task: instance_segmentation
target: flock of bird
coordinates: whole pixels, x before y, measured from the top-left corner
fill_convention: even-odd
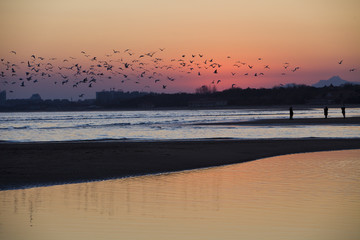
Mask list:
[[[202,54],[183,54],[176,58],[169,59],[165,59],[163,53],[166,48],[159,48],[159,50],[142,53],[135,53],[131,49],[119,50],[113,49],[111,53],[100,57],[91,55],[84,51],[80,51],[80,57],[70,57],[63,59],[58,59],[53,57],[47,58],[33,54],[24,60],[16,59],[17,51],[10,51],[9,54],[14,55],[8,59],[1,58],[0,72],[0,84],[4,85],[12,94],[18,86],[24,87],[44,81],[51,82],[55,85],[68,86],[79,89],[79,93],[78,97],[81,98],[85,95],[82,91],[83,87],[90,88],[94,87],[97,83],[109,80],[121,84],[125,84],[129,82],[141,85],[140,89],[151,89],[156,88],[165,89],[175,81],[188,75],[193,75],[200,78],[204,78],[211,84],[216,85],[222,83],[222,77],[227,74],[226,78],[233,78],[236,83],[232,83],[232,88],[237,86],[236,81],[240,80],[239,76],[256,78],[265,75],[272,67],[264,62],[262,58],[258,58],[252,63],[236,60],[232,60],[232,56],[227,56],[225,65],[231,64],[231,70],[223,70],[224,64],[211,57],[207,57]],[[301,67],[284,62],[282,66],[283,70],[282,75],[298,71]],[[357,70],[353,68],[349,72]],[[337,63],[342,64],[343,60]]]

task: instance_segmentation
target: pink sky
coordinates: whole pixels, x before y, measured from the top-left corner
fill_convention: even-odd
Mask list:
[[[43,98],[72,98],[77,99],[79,94],[84,93],[86,98],[93,98],[96,91],[112,88],[128,91],[183,92],[194,92],[195,88],[204,84],[209,85],[214,80],[223,80],[217,86],[218,90],[226,89],[235,84],[239,87],[271,87],[275,85],[291,83],[309,84],[338,75],[348,81],[360,81],[360,19],[357,11],[360,7],[359,1],[287,1],[283,0],[271,1],[260,0],[252,1],[167,1],[163,0],[147,1],[143,0],[127,1],[106,0],[102,1],[80,0],[75,1],[15,0],[5,0],[0,2],[0,26],[2,30],[0,37],[0,55],[2,59],[18,66],[16,76],[11,77],[11,68],[7,70],[4,64],[0,66],[6,77],[0,78],[0,90],[7,90],[9,98],[28,98],[34,93],[40,93]],[[156,52],[154,56],[162,59],[160,65],[164,66],[177,65],[171,59],[180,60],[185,53],[184,61],[190,61],[195,53],[194,64],[197,60],[202,68],[193,70],[191,75],[179,69],[173,70],[156,69],[163,77],[155,84],[152,79],[137,79],[142,70],[139,65],[134,64],[135,70],[123,84],[121,74],[113,74],[111,79],[100,76],[90,89],[85,83],[74,89],[73,84],[80,80],[63,70],[57,72],[69,74],[69,83],[60,86],[53,83],[61,81],[60,73],[53,73],[50,78],[38,78],[36,84],[30,81],[26,82],[26,87],[20,87],[21,82],[20,77],[24,79],[28,60],[38,63],[42,60],[30,58],[31,54],[45,58],[44,63],[53,57],[58,59],[52,62],[58,66],[68,66],[77,63],[85,68],[93,64],[81,51],[105,61],[122,59],[124,62],[138,59],[150,63],[151,58],[139,58],[143,53]],[[204,59],[215,61],[221,65],[217,74],[205,68]],[[289,68],[301,67],[296,72],[285,71],[284,62],[289,62]],[[111,62],[114,68],[121,67],[121,62]],[[239,61],[246,64],[238,68],[233,65]],[[134,56],[129,56],[124,50],[130,48]],[[152,71],[151,65],[143,66],[146,70]],[[168,76],[177,79],[173,81],[166,80]],[[120,50],[119,54],[113,54],[113,49]],[[246,65],[254,65],[253,69],[249,69]],[[254,77],[261,72],[265,75]],[[204,54],[202,59],[196,54]],[[270,69],[264,69],[265,65],[269,65]],[[344,63],[337,64],[342,58]],[[199,69],[201,76],[196,75]],[[16,55],[9,51],[17,51]],[[70,62],[62,62],[65,58]],[[161,85],[167,85],[165,90]],[[165,48],[164,52],[158,49]]]

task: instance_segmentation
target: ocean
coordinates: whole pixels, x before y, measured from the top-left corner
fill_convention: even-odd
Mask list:
[[[287,119],[289,113],[287,109],[225,109],[221,110],[159,110],[137,111],[93,111],[71,112],[32,112],[0,113],[0,141],[23,142],[53,141],[110,140],[170,140],[219,139],[223,138],[244,139],[295,138],[355,138],[360,136],[360,128],[356,125],[296,125],[249,126],[223,125],[197,125],[203,123],[235,122],[265,119]],[[294,109],[294,118],[323,118],[323,109],[319,108],[301,110]],[[360,108],[347,108],[347,117],[360,116]],[[340,108],[329,108],[329,117],[342,117]]]

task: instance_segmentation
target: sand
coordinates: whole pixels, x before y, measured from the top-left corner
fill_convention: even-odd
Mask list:
[[[349,118],[326,118],[328,119],[322,118],[295,118],[291,120],[289,118],[277,119],[264,119],[251,121],[237,122],[229,122],[209,123],[201,123],[196,125],[246,125],[250,126],[259,125],[333,125],[337,124],[344,125],[360,125],[360,117],[351,117]]]
[[[213,139],[211,140],[187,141],[128,142],[124,141],[89,141],[67,142],[29,143],[0,143],[0,190],[77,182],[117,178],[129,176],[176,171],[238,163],[279,155],[296,153],[360,148],[360,139],[305,139],[283,140],[241,140]]]

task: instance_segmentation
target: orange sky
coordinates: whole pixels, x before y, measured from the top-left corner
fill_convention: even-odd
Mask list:
[[[271,1],[262,0],[248,1],[225,0],[221,1],[196,1],[192,0],[176,1],[155,0],[151,1],[141,0],[126,1],[110,0],[95,1],[89,0],[65,0],[61,1],[43,0],[2,0],[0,4],[0,57],[12,62],[27,61],[32,54],[46,58],[55,57],[59,59],[74,57],[81,62],[81,51],[85,51],[91,55],[103,58],[114,49],[118,49],[122,52],[129,47],[137,55],[165,48],[161,56],[166,62],[173,58],[180,59],[182,54],[190,55],[201,53],[204,57],[216,59],[222,66],[221,74],[214,76],[205,74],[200,79],[194,74],[184,74],[175,81],[167,84],[167,89],[151,85],[150,91],[178,92],[182,91],[193,92],[195,88],[204,84],[211,84],[211,80],[222,79],[222,84],[217,86],[219,90],[229,88],[234,82],[240,87],[270,87],[283,83],[313,84],[321,79],[327,79],[336,74],[348,81],[360,81],[360,18],[358,12],[360,8],[360,2],[339,0],[319,1],[287,1],[283,0]],[[64,87],[61,91],[46,83],[26,88],[15,88],[13,97],[28,97],[37,90],[46,98],[57,95],[67,97],[75,96],[82,91]],[[83,89],[88,93],[88,97],[94,97],[95,91],[113,87],[125,90],[145,90],[144,85],[128,82],[122,85],[113,79],[101,82],[91,89]],[[233,65],[236,60],[255,65],[256,72],[264,71],[264,65],[268,65],[272,68],[261,78],[245,77],[246,68],[242,68],[237,74],[238,78],[232,78]],[[291,74],[282,75],[284,62],[289,62],[292,67],[299,66],[300,70]],[[0,89],[10,90],[9,86],[0,83]],[[16,56],[10,53],[13,49],[17,52]],[[358,69],[352,73],[348,70],[352,68]],[[337,64],[343,58],[343,64]],[[257,61],[260,56],[262,61]]]

